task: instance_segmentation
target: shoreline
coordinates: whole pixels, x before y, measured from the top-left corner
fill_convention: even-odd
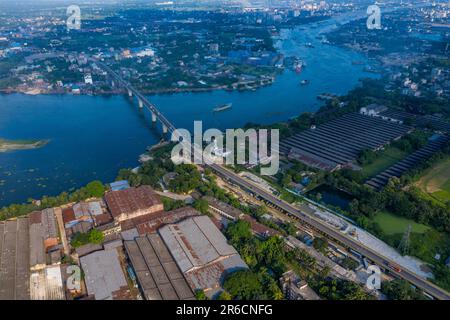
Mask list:
[[[243,92],[252,91],[272,85],[276,80],[275,76],[269,79],[264,80],[260,80],[265,82],[256,84],[257,83],[247,84],[249,83],[236,84],[231,88],[227,85],[204,88],[177,88],[155,89],[138,89],[142,94],[149,95],[170,95],[180,93],[198,93],[218,91],[222,90],[229,92]],[[71,95],[75,96],[82,95],[98,96],[117,95],[122,95],[127,93],[127,90],[122,89],[103,91],[87,91],[76,93],[64,90],[53,90],[34,88],[27,88],[26,90],[19,88],[9,88],[5,89],[0,89],[0,94],[6,95],[9,94],[22,94],[31,96],[48,95]],[[239,88],[239,86],[244,86],[243,88]],[[248,85],[252,85],[249,88]]]

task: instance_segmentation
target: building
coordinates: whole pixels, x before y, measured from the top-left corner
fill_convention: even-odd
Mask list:
[[[225,237],[207,216],[199,216],[186,219],[178,223],[164,226],[158,232],[174,259],[180,269],[183,273],[192,290],[202,289],[208,297],[212,298],[221,292],[223,279],[229,274],[236,271],[248,268],[235,249],[228,244]]]
[[[126,180],[120,180],[122,181],[117,181],[110,183],[110,187],[112,191],[117,191],[126,189],[130,188],[129,182]]]
[[[385,111],[389,108],[383,105],[371,104],[367,106],[360,108],[360,114],[370,116],[376,116],[380,114],[380,113]]]
[[[165,225],[170,224],[176,223],[184,219],[191,217],[200,215],[200,213],[196,210],[191,207],[182,207],[168,212],[162,211],[141,216],[121,222],[121,232],[135,228],[139,235],[144,235],[148,233],[152,233],[157,231],[161,227]]]
[[[320,297],[316,294],[314,290],[311,289],[305,281],[300,279],[295,273],[295,272],[291,270],[284,273],[280,279],[280,283],[283,292],[287,300],[320,300]]]
[[[42,211],[32,212],[29,216],[29,234],[30,242],[29,251],[30,255],[29,259],[31,270],[37,270],[45,267],[47,260],[46,254],[50,251],[57,251],[58,239],[58,234],[57,230],[56,219],[53,207]]]
[[[124,244],[138,283],[140,288],[146,300],[191,300],[195,299],[194,295],[189,285],[175,262],[168,249],[158,234],[154,233],[136,238],[132,241],[125,241]]]
[[[131,299],[130,291],[123,271],[120,262],[118,254],[116,250],[100,250],[82,257],[80,259],[81,266],[84,272],[84,277],[88,295],[93,297],[96,300],[122,300]]]
[[[137,217],[162,211],[164,210],[163,205],[160,199],[159,194],[158,196],[150,186],[142,186],[137,188],[130,188],[122,190],[108,192],[105,196],[106,203],[115,221],[120,222]]]
[[[243,214],[241,211],[228,204],[209,196],[206,196],[202,198],[207,201],[209,206],[209,210],[214,213],[216,213],[224,217],[233,221],[235,221],[239,219]]]
[[[0,222],[0,300],[28,300],[30,297],[30,261],[29,263],[30,256],[29,221],[28,217],[21,218]]]
[[[49,266],[45,268],[38,271],[32,273],[30,277],[30,296],[31,300],[65,300],[65,294],[62,277],[61,268],[58,264],[57,266]]]
[[[96,200],[94,201],[84,202],[80,202],[71,207],[63,209],[62,213],[64,225],[66,232],[69,237],[73,234],[78,232],[83,233],[87,232],[95,226],[100,226],[108,223],[112,221],[111,215],[107,212],[105,204],[102,200]]]
[[[93,84],[92,75],[90,74],[86,74],[84,78],[85,84],[87,85],[91,85]]]

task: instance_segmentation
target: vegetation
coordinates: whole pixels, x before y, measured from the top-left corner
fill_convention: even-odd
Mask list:
[[[184,201],[180,200],[174,200],[170,198],[166,197],[161,197],[162,203],[163,201],[164,211],[169,211],[173,210],[186,206],[186,204]]]
[[[359,263],[353,259],[347,256],[342,260],[341,265],[345,268],[349,270],[353,270],[356,269],[359,265]]]
[[[42,210],[47,208],[56,207],[69,203],[82,201],[92,197],[98,197],[103,196],[105,189],[104,185],[99,181],[93,181],[86,186],[70,193],[66,192],[62,192],[60,195],[52,197],[44,196],[40,201],[40,203],[36,202],[31,199],[25,204],[12,204],[0,209],[0,220],[4,220],[15,217],[26,215],[36,210]]]
[[[209,300],[205,293],[202,289],[198,289],[196,290],[195,291],[195,298],[198,300]]]
[[[258,275],[253,272],[249,270],[241,270],[233,273],[225,279],[224,287],[230,294],[233,298],[241,300],[257,300],[261,298],[263,293],[263,289],[260,281]]]
[[[426,298],[421,291],[413,288],[407,281],[400,279],[394,279],[396,280],[382,282],[381,290],[389,299],[394,300],[423,300]]]
[[[104,241],[104,236],[102,232],[96,229],[91,229],[89,232],[85,233],[77,233],[72,237],[71,242],[71,246],[75,248],[77,248],[90,243],[91,244],[100,244]]]
[[[450,156],[446,156],[442,158],[444,159],[438,161],[428,169],[424,173],[421,178],[417,181],[415,185],[424,193],[434,200],[444,205],[448,205],[450,202]]]
[[[323,253],[325,253],[327,248],[328,248],[328,243],[327,239],[319,237],[315,237],[313,241],[313,247],[317,250]]]
[[[362,167],[362,174],[366,177],[372,177],[385,170],[407,156],[407,153],[393,146],[388,146],[385,150],[377,152],[370,150],[364,150],[360,155],[357,161]]]
[[[423,233],[430,229],[428,226],[414,222],[413,220],[397,216],[389,213],[385,211],[379,211],[372,220],[378,224],[383,233],[390,235],[401,233],[407,228],[410,224],[412,228],[412,232],[419,233]]]
[[[204,214],[208,214],[209,209],[209,205],[207,201],[203,199],[198,199],[194,202],[193,207],[201,213]]]
[[[340,279],[326,279],[324,280],[319,280],[312,283],[312,287],[323,297],[329,300],[373,300],[374,297],[365,292],[361,286],[354,282],[344,280]]]

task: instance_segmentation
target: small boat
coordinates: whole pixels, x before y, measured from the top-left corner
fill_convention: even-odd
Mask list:
[[[304,45],[309,48],[314,48],[313,44],[310,42],[309,42]]]
[[[231,108],[232,108],[232,103],[228,103],[228,104],[221,105],[213,109],[213,112],[219,112],[227,110]]]
[[[299,73],[301,72],[304,65],[303,61],[301,60],[297,61],[294,65],[294,68],[295,72]]]
[[[305,79],[301,81],[300,84],[300,85],[304,86],[309,84],[309,80]]]

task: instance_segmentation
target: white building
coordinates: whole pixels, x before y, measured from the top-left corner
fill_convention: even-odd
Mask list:
[[[84,78],[85,82],[85,84],[89,84],[92,85],[93,83],[92,77],[91,74],[86,74]]]

